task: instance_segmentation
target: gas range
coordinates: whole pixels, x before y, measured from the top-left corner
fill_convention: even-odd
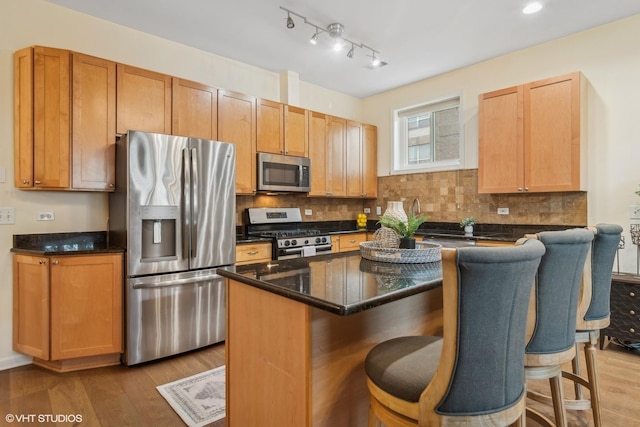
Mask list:
[[[284,259],[315,255],[319,253],[329,253],[332,247],[330,236],[316,229],[302,227],[301,213],[299,208],[247,208],[247,235],[273,239],[274,245],[273,255],[274,259]]]

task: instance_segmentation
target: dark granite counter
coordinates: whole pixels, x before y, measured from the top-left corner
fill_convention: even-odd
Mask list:
[[[57,255],[95,254],[104,253],[123,253],[124,249],[120,247],[109,244],[105,230],[98,232],[47,233],[43,234],[35,234],[13,235],[13,243],[12,252],[36,255],[50,256]]]
[[[312,306],[342,316],[349,315],[436,288],[441,286],[442,271],[440,262],[420,264],[397,264],[371,261],[363,259],[358,252],[346,252],[303,258],[273,261],[266,263],[221,268],[217,270],[220,275]]]

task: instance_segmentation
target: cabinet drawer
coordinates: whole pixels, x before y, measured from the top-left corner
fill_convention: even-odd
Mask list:
[[[236,265],[248,264],[268,261],[272,259],[272,244],[268,241],[263,243],[241,244],[236,246]]]
[[[340,251],[342,252],[346,251],[359,250],[359,243],[366,241],[366,233],[362,232],[362,233],[347,234],[339,236],[340,244]]]
[[[614,275],[611,288],[610,301],[611,316],[610,325],[604,329],[603,334],[609,336],[624,340],[633,341],[640,341],[640,282],[636,281],[629,277]]]

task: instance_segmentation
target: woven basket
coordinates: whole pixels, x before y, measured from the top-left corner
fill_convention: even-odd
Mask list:
[[[378,241],[368,241],[360,243],[360,248],[361,256],[367,260],[394,263],[423,263],[436,262],[441,260],[441,245],[429,243],[420,243],[420,248],[412,249],[402,249],[382,247]]]

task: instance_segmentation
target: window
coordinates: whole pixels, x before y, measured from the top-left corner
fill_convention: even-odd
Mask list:
[[[401,109],[394,111],[395,137],[393,155],[393,172],[397,173],[452,168],[460,165],[461,156],[460,117],[459,98],[448,99],[448,100]]]

